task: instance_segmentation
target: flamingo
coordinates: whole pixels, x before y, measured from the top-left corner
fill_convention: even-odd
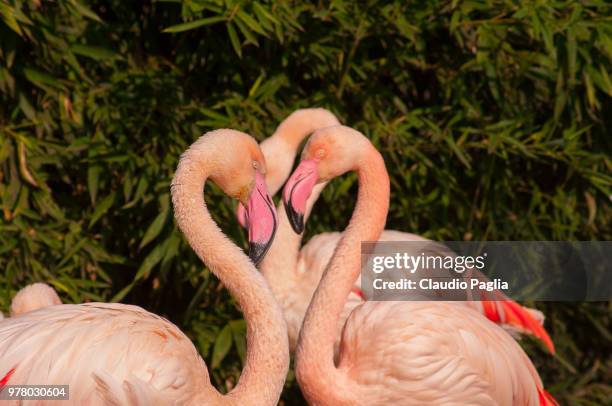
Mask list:
[[[313,237],[300,249],[302,235],[293,232],[284,210],[278,206],[279,223],[277,233],[268,253],[259,268],[268,282],[283,311],[287,324],[291,352],[295,349],[300,328],[307,308],[329,260],[342,235],[340,232],[328,232],[319,234]],[[271,194],[275,195],[290,175],[294,160],[301,142],[315,130],[340,124],[335,115],[324,108],[298,109],[286,118],[272,135],[259,144],[267,162],[266,183]],[[537,310],[523,307],[496,291],[495,295],[500,301],[472,301],[463,303],[474,308],[492,321],[499,323],[511,332],[530,333],[541,340],[550,351],[554,354],[554,344],[542,325],[544,318],[543,314]],[[336,350],[340,339],[341,329],[351,311],[365,299],[358,279],[346,303],[338,323]],[[380,237],[379,241],[429,241],[419,235],[393,230],[384,230]],[[296,219],[303,228],[312,208],[327,183],[323,182],[313,187],[310,197],[305,202],[303,217]],[[237,214],[240,223],[244,223],[244,209],[239,204]]]
[[[16,294],[11,303],[10,314],[11,316],[15,316],[49,306],[61,304],[61,300],[54,289],[45,283],[33,283],[23,288]],[[4,315],[0,311],[0,321],[4,319]]]
[[[508,333],[470,308],[451,302],[365,302],[354,308],[344,327],[336,363],[334,352],[338,321],[361,267],[360,241],[377,241],[384,228],[389,202],[389,179],[382,157],[365,136],[349,127],[337,126],[316,131],[305,146],[300,163],[284,186],[283,201],[293,226],[298,230],[303,223],[298,220],[311,190],[316,183],[326,181],[350,171],[357,172],[359,188],[356,206],[349,224],[342,236],[315,292],[303,322],[296,351],[296,376],[306,399],[315,405],[372,405],[393,404],[412,405],[435,404],[462,405],[555,405],[554,399],[544,390],[539,376],[528,357]]]
[[[244,369],[236,387],[226,395],[220,394],[211,384],[206,366],[190,339],[170,322],[137,306],[112,303],[62,304],[43,308],[6,319],[0,323],[0,385],[25,384],[69,385],[71,403],[93,405],[111,404],[119,405],[190,404],[277,405],[289,365],[289,353],[286,327],[281,311],[265,281],[253,263],[259,261],[266,252],[275,231],[276,221],[275,210],[265,186],[265,160],[255,140],[246,134],[231,130],[217,130],[200,137],[181,157],[171,188],[175,217],[179,227],[198,256],[227,287],[242,309],[247,325],[247,351]],[[208,177],[228,195],[241,201],[247,208],[251,259],[226,237],[214,222],[205,205],[203,189]]]
[[[10,313],[12,317],[25,313],[37,310],[49,306],[61,304],[61,300],[54,289],[45,283],[35,283],[27,286],[22,289],[16,294],[11,303]]]

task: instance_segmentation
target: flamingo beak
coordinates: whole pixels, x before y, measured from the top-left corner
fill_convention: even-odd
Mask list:
[[[316,167],[317,164],[315,160],[302,160],[291,176],[284,187],[283,194],[283,202],[291,225],[294,231],[299,234],[303,232],[304,228],[304,217],[306,209],[306,205],[307,201],[310,196],[313,189],[317,182],[318,178]]]
[[[238,221],[240,225],[244,228],[248,228],[247,221],[247,215],[246,210],[243,204],[242,203],[238,203],[235,214]]]
[[[256,171],[255,185],[249,197],[245,212],[245,223],[248,229],[249,249],[249,256],[256,266],[262,260],[272,243],[276,230],[278,222],[274,204],[268,193],[264,177],[259,171]]]

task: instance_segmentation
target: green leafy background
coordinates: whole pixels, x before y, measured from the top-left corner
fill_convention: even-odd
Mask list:
[[[224,391],[233,386],[239,375],[245,350],[245,326],[238,308],[219,283],[196,258],[173,223],[169,198],[169,183],[180,154],[199,135],[214,128],[232,127],[264,139],[287,114],[300,107],[321,106],[334,111],[343,122],[369,135],[385,157],[392,181],[392,198],[388,226],[442,240],[611,240],[611,210],[612,22],[610,5],[603,1],[363,1],[236,1],[232,0],[98,1],[0,0],[0,307],[5,313],[15,292],[31,281],[46,281],[56,288],[65,302],[116,301],[138,304],[175,322],[192,338],[211,369],[213,382]],[[540,303],[559,354],[553,358],[529,338],[522,343],[536,364],[548,389],[564,404],[595,405],[610,402],[612,381],[610,303]],[[355,177],[335,181],[325,190],[307,234],[344,228],[355,201]],[[244,236],[233,216],[233,203],[212,186],[206,194],[215,218],[232,238],[244,246]],[[304,404],[291,372],[282,403]]]

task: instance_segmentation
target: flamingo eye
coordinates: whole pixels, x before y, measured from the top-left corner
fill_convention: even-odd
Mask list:
[[[325,151],[322,147],[315,152],[315,157],[319,159],[323,158],[325,155]]]
[[[253,168],[256,170],[258,170],[260,166],[258,161],[254,160],[253,159],[252,164]]]

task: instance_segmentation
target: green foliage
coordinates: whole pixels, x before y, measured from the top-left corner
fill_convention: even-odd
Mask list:
[[[612,23],[609,5],[602,0],[565,1],[485,0],[426,2],[339,0],[314,4],[302,1],[170,0],[149,2],[2,0],[0,4],[0,266],[0,308],[7,309],[12,295],[27,282],[42,280],[53,284],[65,301],[118,300],[137,304],[172,319],[194,339],[212,371],[214,384],[229,389],[239,376],[245,345],[241,314],[215,278],[205,270],[173,225],[168,185],[181,152],[203,132],[220,127],[240,128],[263,140],[287,114],[299,107],[322,106],[336,112],[343,122],[369,135],[385,156],[392,181],[393,194],[388,227],[448,240],[611,239],[611,142],[608,129],[612,115]],[[560,355],[553,359],[528,342],[527,347],[551,392],[564,404],[592,405],[605,403],[609,398],[610,303],[541,303]],[[342,229],[350,216],[356,190],[354,176],[335,181],[325,191],[307,232]],[[207,198],[216,219],[240,245],[245,240],[233,216],[233,204],[214,187],[207,187]],[[285,402],[301,403],[294,380],[290,377]]]

